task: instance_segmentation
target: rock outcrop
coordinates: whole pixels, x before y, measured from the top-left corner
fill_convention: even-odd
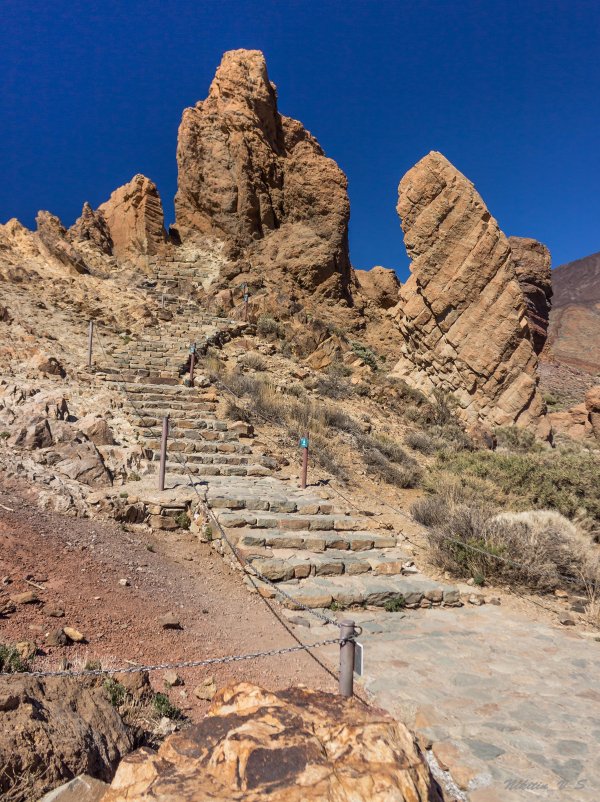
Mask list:
[[[394,270],[378,266],[376,266],[369,270],[356,270],[355,272],[361,292],[368,299],[374,303],[376,307],[385,310],[389,309],[395,306],[398,302],[401,284]]]
[[[440,153],[432,152],[411,169],[400,182],[398,207],[408,253],[412,260],[410,277],[402,289],[396,319],[403,339],[401,358],[392,373],[428,394],[437,389],[454,397],[457,403],[457,412],[469,425],[481,421],[493,426],[513,424],[535,427],[542,438],[549,435],[544,403],[538,390],[537,357],[533,347],[523,293],[516,277],[510,244],[472,184]]]
[[[113,251],[113,242],[109,227],[103,213],[99,210],[95,212],[87,201],[83,206],[81,215],[70,229],[68,233],[71,240],[75,243],[85,242],[90,243],[103,253],[107,255],[112,255]]]
[[[9,677],[0,677],[0,715],[2,722],[0,729],[0,796],[21,801],[39,799],[45,791],[78,774],[84,772],[102,780],[110,780],[119,760],[133,748],[133,739],[103,690],[101,680],[83,680],[79,678],[49,678],[41,680],[16,674]]]
[[[140,802],[144,800],[190,802],[243,800],[247,802],[328,802],[349,798],[356,802],[439,802],[442,798],[424,760],[408,730],[387,716],[333,695],[296,688],[274,694],[247,683],[220,690],[201,724],[167,738],[157,753],[145,748],[128,756],[121,763],[103,802]]]
[[[149,179],[139,173],[128,183],[114,191],[108,200],[98,208],[97,213],[105,220],[112,243],[112,252],[120,262],[130,262],[139,267],[146,267],[147,257],[159,253],[166,240],[162,203],[156,185]]]
[[[87,274],[89,270],[82,256],[67,239],[67,231],[63,226],[59,218],[46,211],[40,211],[36,217],[37,233],[44,249],[64,265],[79,274]]]
[[[264,55],[259,51],[237,50],[225,53],[210,88],[208,98],[185,110],[179,130],[177,153],[179,173],[175,205],[177,234],[185,242],[203,235],[214,235],[229,242],[232,253],[247,259],[255,271],[290,277],[298,285],[309,291],[319,288],[322,294],[337,298],[348,297],[348,288],[353,280],[348,251],[349,204],[346,178],[335,162],[325,156],[319,145],[301,123],[278,113],[276,88],[269,80]]]
[[[534,239],[517,237],[509,238],[515,272],[525,298],[530,331],[536,354],[540,354],[544,347],[547,337],[552,295],[551,257],[549,251],[546,246]]]

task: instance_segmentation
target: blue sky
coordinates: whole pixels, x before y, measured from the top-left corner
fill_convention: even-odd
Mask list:
[[[550,247],[556,265],[600,250],[600,2],[536,0],[473,2],[319,0],[158,2],[154,0],[35,2],[5,0],[0,38],[0,223],[14,216],[30,227],[39,208],[52,210],[69,226],[79,214],[84,199],[96,206],[139,171],[156,181],[164,201],[167,223],[173,220],[172,200],[176,187],[175,139],[182,109],[204,96],[224,50],[242,47],[264,50],[271,79],[278,85],[280,111],[301,120],[348,175],[352,214],[350,236],[352,263],[362,269],[381,263],[406,277],[408,265],[395,208],[398,180],[427,151],[440,150],[473,181],[506,234],[537,237]]]

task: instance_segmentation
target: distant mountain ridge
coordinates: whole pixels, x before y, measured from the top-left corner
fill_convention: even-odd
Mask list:
[[[600,373],[600,251],[591,255],[557,267],[552,273],[553,298],[550,319],[549,336],[546,351],[548,357],[590,373]]]

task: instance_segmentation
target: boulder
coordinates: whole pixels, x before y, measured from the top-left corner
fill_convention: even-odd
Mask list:
[[[338,166],[325,156],[317,142],[301,123],[278,113],[276,86],[269,80],[264,54],[255,50],[236,50],[225,53],[211,85],[207,99],[184,111],[178,135],[178,190],[175,198],[176,234],[185,243],[203,236],[214,236],[231,244],[232,253],[245,258],[258,276],[276,279],[281,285],[288,275],[297,286],[337,298],[349,297],[349,286],[354,280],[348,253],[349,204],[346,178]]]
[[[156,753],[145,747],[122,760],[103,802],[140,802],[144,800],[189,802],[239,800],[246,802],[329,802],[340,798],[359,802],[441,802],[442,796],[413,737],[405,727],[384,714],[368,708],[356,701],[299,687],[273,694],[243,682],[220,690],[202,723],[167,738]]]
[[[392,374],[427,394],[437,390],[455,397],[457,414],[468,424],[482,422],[492,427],[514,424],[534,428],[541,438],[551,435],[544,404],[538,388],[537,357],[533,345],[523,293],[517,280],[510,245],[471,182],[440,153],[432,152],[411,169],[400,182],[398,208],[408,253],[412,259],[410,279],[403,285],[396,319],[402,341],[402,355]]]
[[[110,427],[105,419],[97,417],[93,413],[83,417],[77,421],[77,427],[97,446],[114,445],[115,441],[113,433]]]
[[[47,790],[84,772],[103,781],[110,781],[120,759],[133,748],[133,739],[102,688],[102,681],[82,678],[49,678],[42,680],[16,674],[9,677],[0,677],[0,699],[10,694],[14,701],[2,713],[2,726],[0,730],[0,797],[4,793],[11,799],[39,799]],[[20,787],[23,795],[17,794]]]
[[[548,331],[552,294],[551,259],[550,253],[546,246],[534,239],[517,237],[512,236],[508,239],[510,246],[517,279],[525,296],[528,321],[535,352],[540,355],[546,342]]]
[[[149,256],[159,253],[166,241],[162,203],[156,185],[149,179],[139,173],[128,183],[114,191],[108,200],[99,207],[97,211],[105,221],[112,243],[112,253],[121,262],[128,262],[137,267],[146,268]]]
[[[367,298],[374,303],[377,308],[386,310],[392,308],[398,303],[401,286],[401,284],[394,270],[378,266],[376,266],[369,270],[356,270],[355,272],[361,292]]]
[[[589,414],[584,402],[567,409],[550,413],[548,417],[551,423],[554,432],[568,437],[575,440],[586,440],[592,433],[592,429],[589,418]]]

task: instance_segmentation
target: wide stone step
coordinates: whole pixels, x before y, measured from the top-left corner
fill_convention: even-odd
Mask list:
[[[308,578],[310,576],[354,576],[368,573],[375,576],[393,576],[405,573],[414,573],[411,559],[398,549],[388,549],[384,552],[377,550],[355,551],[330,549],[323,553],[305,551],[299,552],[287,549],[260,549],[249,547],[240,547],[238,543],[238,548],[248,562],[269,580],[277,582]]]
[[[168,440],[167,445],[167,454],[172,453],[176,453],[183,454],[192,461],[195,454],[217,453],[230,454],[249,454],[253,451],[249,446],[235,442],[230,443],[216,442],[217,449],[214,452],[210,449],[205,448],[205,441],[197,441],[180,438],[173,438]],[[148,449],[158,453],[160,446],[159,432],[155,429],[142,430],[140,433],[143,446]]]
[[[307,530],[293,531],[278,529],[230,528],[227,533],[230,540],[244,549],[267,547],[278,549],[296,549],[320,553],[332,549],[336,551],[369,551],[375,549],[383,549],[396,547],[396,539],[394,535],[381,533],[376,531],[337,531]]]
[[[336,514],[324,515],[314,514],[301,515],[296,513],[286,514],[273,514],[269,512],[255,512],[247,510],[238,510],[236,511],[221,511],[216,513],[219,520],[223,526],[236,528],[245,527],[256,529],[280,529],[286,531],[358,531],[364,526],[364,522],[360,519],[349,516]]]
[[[243,465],[212,465],[194,464],[187,461],[183,464],[176,462],[167,462],[166,469],[167,473],[182,474],[190,473],[195,476],[251,476],[260,477],[268,475],[270,471],[262,466],[257,464]]]
[[[455,606],[460,600],[460,594],[456,588],[426,578],[419,575],[406,576],[402,575],[379,577],[369,573],[355,576],[346,575],[325,577],[313,576],[306,579],[281,582],[278,586],[285,590],[288,594],[309,608],[328,608],[335,604],[339,608],[344,608],[360,606],[389,607],[400,611],[403,607],[429,607],[435,605]],[[292,609],[302,609],[284,598],[282,604]],[[272,594],[267,585],[262,585],[265,596]]]
[[[275,492],[270,493],[260,487],[255,494],[252,488],[237,489],[229,488],[225,492],[220,488],[210,487],[207,494],[208,504],[214,509],[226,509],[230,511],[245,509],[253,511],[269,511],[273,513],[280,513],[321,514],[328,515],[332,513],[334,508],[332,504],[315,497],[311,498],[304,496],[295,498]]]

